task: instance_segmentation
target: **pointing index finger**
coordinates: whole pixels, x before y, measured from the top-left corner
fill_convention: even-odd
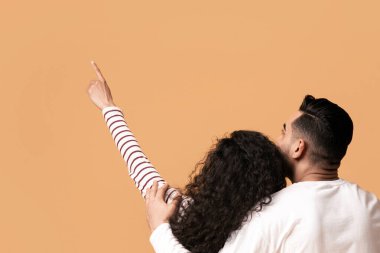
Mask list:
[[[100,70],[94,61],[91,61],[91,63],[93,67],[95,70],[97,76],[100,81],[105,82],[106,82],[105,79],[102,74]]]

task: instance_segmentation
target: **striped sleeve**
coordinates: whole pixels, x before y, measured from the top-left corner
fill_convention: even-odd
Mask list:
[[[114,106],[104,107],[102,111],[104,119],[114,141],[128,169],[129,174],[138,189],[144,198],[148,188],[150,188],[154,181],[158,181],[158,185],[159,187],[165,183],[164,179],[160,175],[145,155],[135,137],[129,127],[128,127],[124,117],[123,111],[118,107]],[[175,195],[176,189],[174,188],[170,188],[166,191],[165,198],[165,202],[171,202],[171,201]]]

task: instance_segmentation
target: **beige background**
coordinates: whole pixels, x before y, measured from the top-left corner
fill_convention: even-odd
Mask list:
[[[0,56],[2,122],[1,127],[0,210],[0,252],[56,253],[153,252],[148,240],[150,233],[146,225],[144,203],[128,176],[127,170],[103,121],[101,113],[88,99],[86,91],[89,80],[96,78],[89,61],[95,60],[103,72],[113,92],[115,101],[125,112],[128,122],[148,157],[166,179],[174,186],[183,186],[187,181],[188,175],[216,139],[235,129],[252,129],[263,131],[274,139],[279,134],[282,122],[297,109],[304,95],[310,93],[318,97],[326,97],[339,104],[351,114],[355,125],[354,138],[342,166],[340,176],[380,196],[378,160],[379,156],[380,128],[378,99],[380,90],[380,1],[283,1],[263,3],[258,1],[52,1],[3,1],[0,13],[1,49]]]

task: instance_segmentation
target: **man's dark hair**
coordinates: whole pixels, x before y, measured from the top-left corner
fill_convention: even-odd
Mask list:
[[[317,99],[310,95],[306,95],[299,109],[303,114],[295,120],[292,125],[295,132],[306,139],[309,156],[312,162],[320,164],[326,168],[337,169],[339,166],[342,159],[345,155],[348,147],[352,139],[353,131],[353,123],[348,113],[336,104],[325,98],[319,98]]]

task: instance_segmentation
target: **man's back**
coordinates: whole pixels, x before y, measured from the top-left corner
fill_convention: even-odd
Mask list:
[[[220,252],[327,252],[358,252],[363,253],[380,252],[380,202],[374,194],[365,191],[355,184],[340,179],[332,181],[308,181],[296,183],[274,194],[271,204],[265,207],[262,212],[253,214],[253,219],[246,222],[238,233],[233,235]]]

